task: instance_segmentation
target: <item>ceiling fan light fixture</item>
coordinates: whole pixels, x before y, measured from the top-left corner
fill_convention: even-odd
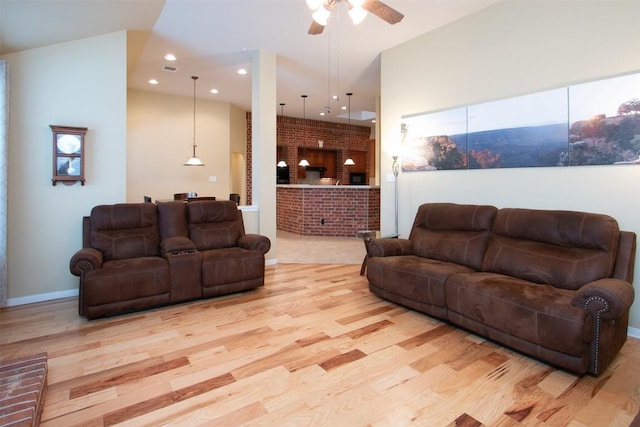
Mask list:
[[[367,15],[367,11],[362,8],[363,7],[357,6],[352,6],[348,11],[348,13],[354,25],[358,25],[359,24],[365,19]]]
[[[348,2],[352,7],[357,8],[361,8],[365,2],[365,0],[348,0]],[[312,0],[307,0],[310,1]]]
[[[318,9],[313,12],[312,17],[315,22],[320,25],[325,26],[327,25],[328,19],[330,15],[330,11],[328,10],[324,7],[319,7]]]

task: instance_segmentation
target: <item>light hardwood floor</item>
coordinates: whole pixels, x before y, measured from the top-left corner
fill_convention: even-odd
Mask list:
[[[360,265],[279,264],[267,267],[266,286],[250,292],[91,321],[78,318],[76,298],[0,310],[1,359],[46,351],[49,357],[49,382],[41,426],[165,425],[264,426],[535,426],[629,426],[640,409],[640,340],[629,339],[609,370],[598,377],[576,377],[415,312],[385,301],[368,292],[366,277],[359,275]]]

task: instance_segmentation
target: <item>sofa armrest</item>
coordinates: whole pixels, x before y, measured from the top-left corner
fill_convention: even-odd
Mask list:
[[[269,238],[262,235],[254,234],[248,233],[250,234],[245,234],[239,238],[238,242],[238,246],[250,250],[258,250],[265,254],[269,251],[271,247],[271,243]]]
[[[413,255],[413,244],[409,239],[395,238],[379,238],[369,241],[367,247],[367,255],[373,257],[399,256],[400,255]]]
[[[161,253],[164,258],[169,253],[190,252],[196,251],[195,243],[188,238],[181,236],[171,237],[163,240],[160,245]]]
[[[630,307],[634,299],[634,290],[630,283],[618,279],[608,278],[595,281],[582,286],[573,300],[571,304],[584,308],[594,315],[600,315],[603,320],[615,320],[628,313]]]
[[[73,275],[80,276],[87,272],[99,269],[103,263],[103,254],[95,248],[84,248],[77,251],[72,257],[70,261],[70,270]]]

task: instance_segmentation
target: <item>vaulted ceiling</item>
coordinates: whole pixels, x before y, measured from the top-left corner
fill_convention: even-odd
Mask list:
[[[0,0],[0,55],[124,30],[130,30],[129,67],[128,87],[180,96],[193,96],[192,74],[198,76],[198,97],[233,103],[247,111],[251,111],[251,52],[262,50],[275,53],[277,60],[277,113],[302,118],[303,110],[302,94],[306,94],[306,118],[346,122],[347,91],[353,93],[351,100],[351,123],[368,125],[380,92],[380,52],[489,6],[499,0],[384,0],[385,4],[405,15],[401,22],[391,25],[370,13],[357,27],[349,19],[346,1],[340,0],[335,6],[324,31],[318,35],[309,35],[307,31],[312,21],[311,11],[303,0]],[[166,53],[173,53],[178,59],[170,63],[163,58]],[[238,68],[247,68],[248,74],[243,76],[236,73]],[[174,67],[175,71],[163,71],[165,64]],[[160,83],[152,86],[148,82],[152,77]],[[214,88],[220,92],[214,95],[208,91]]]

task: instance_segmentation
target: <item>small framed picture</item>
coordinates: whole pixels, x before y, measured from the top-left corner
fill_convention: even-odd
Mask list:
[[[72,185],[79,180],[83,186],[85,182],[84,173],[84,138],[88,128],[50,125],[53,133],[53,173],[52,184],[55,186],[57,182],[61,182],[67,185]]]

